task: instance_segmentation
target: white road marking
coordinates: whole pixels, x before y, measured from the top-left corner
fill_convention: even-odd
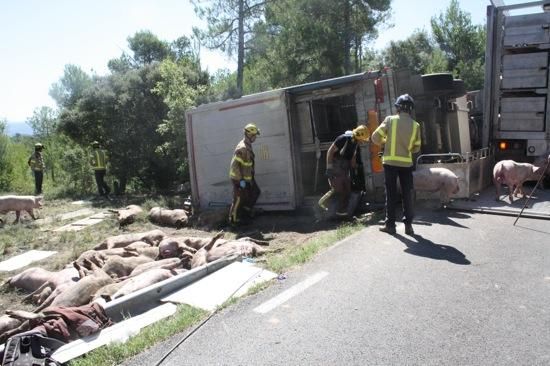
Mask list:
[[[322,271],[312,276],[309,277],[273,298],[265,302],[259,306],[254,309],[254,311],[261,314],[265,314],[274,309],[305,290],[311,286],[318,282],[329,274],[328,272]]]

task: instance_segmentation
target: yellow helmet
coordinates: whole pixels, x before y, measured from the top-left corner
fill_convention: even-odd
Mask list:
[[[254,123],[248,123],[244,128],[244,132],[253,135],[260,135],[260,131]]]
[[[364,125],[359,125],[352,131],[353,137],[357,142],[362,143],[367,142],[369,138],[369,132],[368,128]]]

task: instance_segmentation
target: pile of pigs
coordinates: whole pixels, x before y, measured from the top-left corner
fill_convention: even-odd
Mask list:
[[[223,257],[237,254],[246,257],[252,257],[266,253],[267,242],[253,239],[247,237],[234,240],[223,239],[223,232],[208,238],[181,236],[169,236],[159,229],[152,231],[119,235],[107,238],[93,249],[83,253],[74,261],[58,272],[51,272],[38,267],[29,268],[7,280],[2,286],[8,286],[28,293],[24,300],[32,303],[37,306],[32,313],[21,311],[6,311],[5,315],[0,316],[0,345],[14,335],[30,330],[30,320],[47,314],[49,310],[64,307],[81,307],[91,304],[107,302],[127,295],[181,273]]]

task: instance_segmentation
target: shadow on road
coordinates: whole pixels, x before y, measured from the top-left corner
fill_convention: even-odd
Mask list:
[[[410,254],[434,259],[441,260],[446,260],[452,263],[463,265],[469,265],[471,263],[462,252],[451,246],[434,243],[434,242],[419,235],[414,235],[415,241],[396,233],[395,237],[404,243],[408,247],[404,251]]]

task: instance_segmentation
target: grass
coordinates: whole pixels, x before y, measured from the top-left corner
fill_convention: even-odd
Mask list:
[[[178,307],[176,314],[162,321],[142,329],[138,335],[131,338],[125,343],[121,344],[112,344],[95,350],[82,357],[76,359],[70,362],[70,366],[88,366],[117,365],[130,358],[137,355],[159,342],[168,338],[197,323],[207,315],[206,312],[186,305],[182,305]]]
[[[267,256],[266,267],[273,272],[280,273],[287,271],[307,262],[321,250],[328,247],[365,227],[363,223],[348,223],[340,226],[334,231],[329,232],[315,239],[310,240],[303,245],[289,249],[280,254],[273,254]]]
[[[39,225],[31,221],[16,225],[6,224],[0,231],[0,261],[24,251],[30,249],[57,250],[58,254],[34,265],[53,270],[58,270],[75,259],[83,252],[94,247],[105,238],[122,233],[113,217],[95,225],[88,229],[76,232],[60,232],[44,231],[67,224],[56,218],[46,225]],[[138,335],[131,337],[125,344],[112,344],[93,351],[84,356],[74,360],[69,364],[81,366],[88,365],[98,366],[119,364],[177,333],[181,332],[206,318],[208,314],[202,310],[186,306],[179,306],[176,314],[141,330]],[[316,254],[340,240],[364,228],[366,224],[376,219],[375,214],[366,221],[343,224],[335,228],[319,233],[313,238],[296,246],[286,246],[282,252],[268,254],[260,265],[276,273],[285,273],[311,260]],[[153,206],[168,207],[175,204],[172,198],[153,197],[130,203],[140,204],[144,212],[128,230],[135,231],[146,231],[156,227],[147,220],[146,212]],[[40,217],[52,217],[62,212],[75,211],[82,208],[72,206],[69,201],[50,201],[41,212]],[[22,296],[14,291],[8,292],[2,291],[2,309],[13,304],[6,304],[5,301],[15,301]],[[266,282],[250,288],[245,296],[253,295],[268,287],[272,282]],[[238,298],[232,297],[217,309],[221,310],[238,302]],[[0,274],[1,282],[14,273]],[[235,238],[235,233],[227,232],[226,239]],[[125,207],[129,202],[118,202],[117,207]],[[96,204],[93,208],[97,211],[106,208]]]
[[[157,323],[146,328],[123,345],[118,344],[103,347],[71,362],[70,366],[93,366],[116,365],[177,333],[199,322],[207,316],[206,312],[186,306],[179,308],[177,314],[162,322]],[[308,261],[320,251],[366,227],[363,223],[353,223],[339,226],[336,230],[327,233],[316,239],[312,239],[301,246],[285,251],[281,254],[272,255],[267,258],[266,267],[272,271],[280,273],[290,270]],[[253,295],[267,288],[271,284],[267,282],[250,287],[245,296]],[[237,297],[231,297],[216,310],[218,311],[230,306],[239,301]]]

